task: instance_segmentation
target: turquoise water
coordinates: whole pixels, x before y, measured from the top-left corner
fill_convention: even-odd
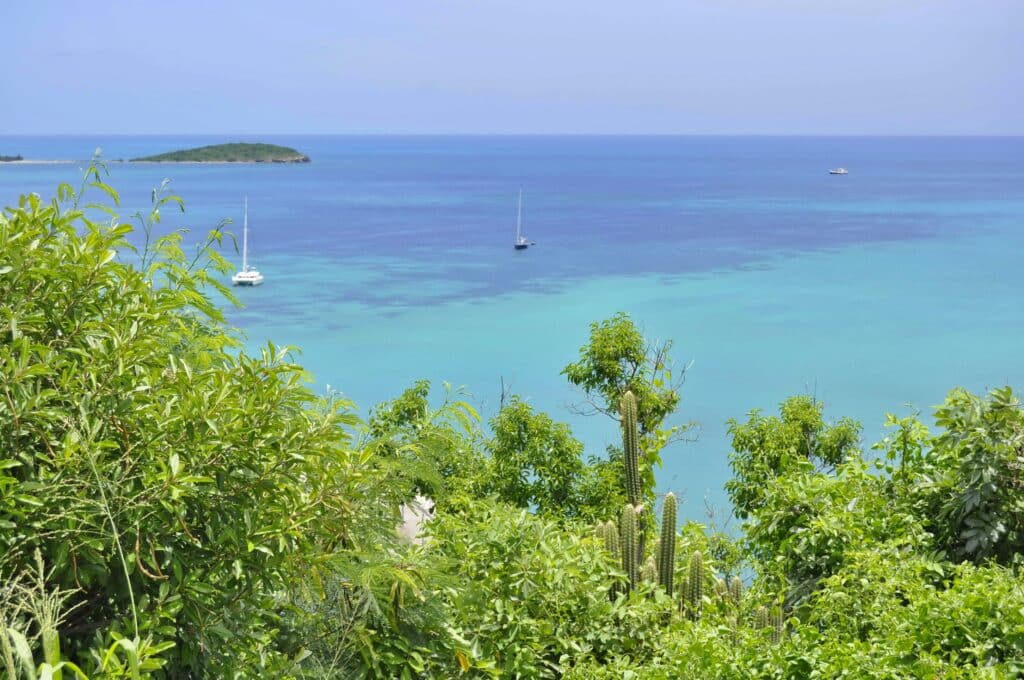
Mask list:
[[[241,198],[249,195],[254,257],[268,284],[239,292],[247,309],[230,314],[255,346],[267,340],[298,346],[319,390],[330,384],[365,407],[395,395],[418,377],[464,386],[485,418],[494,413],[501,382],[563,421],[597,454],[619,436],[610,419],[574,415],[568,405],[581,400],[558,374],[586,340],[589,323],[626,310],[652,338],[673,338],[678,367],[690,362],[679,420],[701,423],[699,440],[675,445],[666,453],[659,486],[685,494],[684,516],[701,517],[706,502],[724,506],[722,484],[728,475],[725,421],[755,408],[771,409],[788,395],[811,392],[826,402],[830,416],[854,416],[865,424],[865,446],[880,438],[884,412],[931,407],[955,384],[978,390],[1008,383],[1024,387],[1024,368],[1018,359],[1024,316],[1018,293],[1024,227],[1024,139],[778,138],[275,138],[265,140],[293,145],[314,158],[309,166],[111,166],[110,182],[122,192],[125,215],[145,205],[151,187],[168,175],[190,211],[168,222],[206,230],[224,216],[240,220]],[[0,152],[39,158],[81,158],[100,145],[109,159],[222,140],[131,137],[105,139],[0,137]],[[75,178],[78,165],[0,165],[0,198],[6,205],[22,190],[49,192],[57,182]],[[525,232],[539,243],[525,253],[511,250],[518,186],[525,194]],[[839,164],[851,168],[847,177],[831,177],[824,171]]]

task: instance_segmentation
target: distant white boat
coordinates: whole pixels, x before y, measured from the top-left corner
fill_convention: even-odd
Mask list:
[[[232,284],[238,286],[256,286],[262,284],[264,280],[263,275],[257,270],[249,266],[248,261],[248,232],[247,209],[247,196],[245,202],[243,234],[243,261],[241,270],[232,276]]]
[[[516,237],[514,243],[514,248],[517,250],[523,250],[528,248],[531,243],[527,238],[522,235],[521,230],[522,204],[522,190],[520,188],[519,197],[516,232]]]
[[[848,175],[848,170],[841,167],[839,168],[829,170],[829,174],[834,175]]]

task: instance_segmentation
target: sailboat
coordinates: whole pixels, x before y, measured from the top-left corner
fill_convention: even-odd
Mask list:
[[[518,211],[517,218],[516,237],[514,243],[514,248],[517,250],[525,250],[531,243],[527,238],[522,235],[521,230],[522,204],[522,189],[520,189],[519,196]]]
[[[232,284],[238,286],[254,286],[262,284],[264,280],[263,275],[257,270],[249,266],[248,261],[248,230],[247,207],[247,196],[245,202],[243,237],[243,261],[241,270],[232,276]]]

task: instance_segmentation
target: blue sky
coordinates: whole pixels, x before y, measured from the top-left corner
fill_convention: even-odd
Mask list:
[[[177,0],[171,4],[129,0],[0,0],[0,134],[93,133],[536,133],[733,134],[1024,134],[1024,0],[638,0],[632,3],[597,0],[451,0],[267,1]]]

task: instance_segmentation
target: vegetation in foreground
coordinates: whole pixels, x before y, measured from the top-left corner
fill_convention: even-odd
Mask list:
[[[264,143],[226,143],[164,153],[150,156],[130,159],[134,162],[231,162],[304,163],[310,161],[309,157],[292,148]]]
[[[1024,547],[1024,411],[1010,388],[979,396],[955,389],[935,414],[936,433],[913,416],[888,418],[891,435],[864,453],[858,422],[825,419],[822,405],[803,395],[783,401],[777,416],[753,412],[730,423],[733,477],[726,486],[744,532],[737,538],[692,522],[676,526],[676,496],[655,494],[653,469],[665,444],[682,430],[669,424],[680,398],[665,346],[651,347],[624,314],[598,323],[565,375],[622,435],[622,445],[588,458],[568,428],[513,397],[484,430],[472,409],[449,390],[433,401],[429,384],[420,381],[361,421],[345,400],[313,394],[287,351],[269,345],[257,356],[246,355],[209,296],[229,267],[216,249],[224,235],[215,229],[195,255],[184,253],[180,233],[156,237],[161,210],[181,203],[156,192],[153,210],[140,224],[149,245],[126,262],[128,224],[95,222],[82,210],[81,191],[62,184],[53,202],[27,195],[0,216],[0,668],[5,678],[354,678],[1013,678],[1024,672],[1024,594],[1018,572]],[[401,541],[395,531],[399,504],[425,494],[438,503],[424,543]],[[94,169],[87,183],[118,199]]]

